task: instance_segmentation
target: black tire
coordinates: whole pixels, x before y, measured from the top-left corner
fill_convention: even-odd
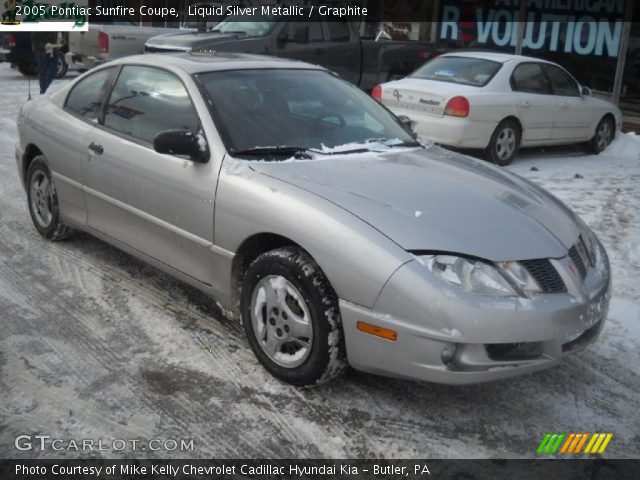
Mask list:
[[[62,52],[58,51],[56,54],[57,65],[57,69],[55,79],[61,79],[65,77],[68,71],[68,66],[66,62],[64,54]]]
[[[608,116],[606,116],[601,119],[596,128],[594,135],[588,144],[590,151],[595,154],[598,154],[605,150],[615,137],[615,122]]]
[[[492,135],[488,146],[485,153],[489,161],[500,166],[505,166],[510,164],[516,156],[521,142],[521,130],[519,125],[515,120],[509,119],[505,119],[498,125]]]
[[[346,353],[340,313],[337,296],[322,271],[309,255],[297,248],[286,247],[267,252],[259,256],[250,264],[244,279],[241,298],[241,309],[244,328],[251,348],[262,365],[276,378],[298,387],[312,386],[324,383],[342,374],[347,367]],[[254,327],[254,316],[252,316],[252,302],[259,283],[274,277],[283,277],[301,294],[309,314],[313,333],[306,359],[298,366],[282,366],[270,357],[263,348]],[[266,318],[270,313],[264,317],[263,329],[267,330]],[[281,314],[286,318],[282,309]]]
[[[21,62],[17,64],[17,68],[20,73],[25,76],[29,77],[33,77],[37,76],[37,64],[33,61],[24,61],[26,62]]]
[[[31,162],[28,169],[26,179],[27,196],[29,211],[34,225],[39,233],[45,238],[52,241],[58,241],[67,238],[73,233],[71,229],[61,221],[57,193],[52,178],[50,168],[44,156],[39,154]],[[47,190],[48,194],[38,195],[38,190],[33,184],[45,179],[48,181],[49,189]],[[50,221],[45,221],[44,215],[40,213],[41,208],[45,208],[48,207],[50,212]]]

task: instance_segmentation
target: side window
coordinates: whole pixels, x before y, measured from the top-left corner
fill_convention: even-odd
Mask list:
[[[195,133],[199,127],[198,116],[184,86],[180,80],[171,73],[156,68],[137,66],[125,66],[121,72],[115,84],[109,99],[104,120],[104,125],[109,128],[148,143],[152,143],[154,136],[159,132],[170,129],[189,129]]]
[[[288,23],[284,30],[291,41],[294,37],[294,32],[297,27],[309,28],[309,35],[308,39],[309,43],[320,42],[324,41],[324,36],[322,31],[322,27],[321,23],[316,21],[317,22],[292,22]]]
[[[349,25],[345,22],[328,22],[327,24],[329,32],[329,37],[330,41],[339,42],[348,42],[350,39],[350,34]]]
[[[100,111],[102,94],[107,87],[114,70],[113,68],[108,68],[97,72],[87,77],[74,86],[67,98],[65,108],[69,111],[90,120],[96,120]]]
[[[543,73],[539,64],[535,63],[524,63],[519,65],[518,65],[512,73],[511,82],[512,89],[515,91],[540,94],[551,94],[550,87],[546,78]]]
[[[572,77],[563,70],[553,65],[544,65],[543,68],[545,73],[549,79],[554,95],[571,96],[579,96],[579,91],[578,86]]]

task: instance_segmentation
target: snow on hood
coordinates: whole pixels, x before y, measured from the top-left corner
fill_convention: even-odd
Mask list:
[[[467,254],[495,261],[564,257],[577,238],[579,231],[572,213],[551,195],[516,175],[480,161],[433,146],[428,148],[399,149],[381,153],[372,152],[355,155],[332,155],[319,160],[280,162],[250,162],[253,170],[291,184],[320,196],[357,216],[407,250],[433,250]]]

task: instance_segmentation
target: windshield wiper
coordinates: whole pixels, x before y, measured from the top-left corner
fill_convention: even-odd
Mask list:
[[[235,30],[223,31],[219,29],[214,29],[210,31],[214,33],[234,34],[243,35],[241,34],[248,35],[246,31],[239,30]]]
[[[235,156],[279,156],[301,158],[312,158],[309,153],[309,149],[303,147],[287,146],[275,146],[273,147],[255,147],[243,150],[236,150],[229,152]]]
[[[379,138],[374,138],[368,139],[361,143],[379,143],[386,146],[391,147],[421,147],[422,145],[417,141],[396,141],[399,139]]]

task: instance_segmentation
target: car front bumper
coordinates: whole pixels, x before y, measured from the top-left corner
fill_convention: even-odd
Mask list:
[[[418,281],[426,268],[414,261],[402,267],[390,280],[372,310],[341,299],[340,305],[349,363],[357,370],[386,376],[448,384],[467,384],[491,381],[534,372],[557,365],[566,355],[581,350],[596,340],[606,322],[611,284],[607,260],[606,272],[596,279],[597,272],[590,272],[582,292],[539,295],[535,298],[490,299],[445,289]],[[388,340],[358,330],[358,321],[398,332],[396,341]],[[423,291],[421,296],[415,296],[416,284]]]

